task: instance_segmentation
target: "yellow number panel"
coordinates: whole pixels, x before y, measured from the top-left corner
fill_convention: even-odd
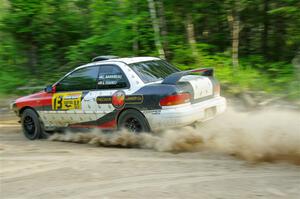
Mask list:
[[[65,93],[55,93],[52,98],[52,110],[68,110],[81,109],[81,102],[82,92],[69,92]]]

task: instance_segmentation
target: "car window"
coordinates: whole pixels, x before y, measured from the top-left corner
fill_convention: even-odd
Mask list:
[[[129,65],[145,83],[147,83],[162,80],[171,74],[179,71],[179,70],[165,61],[161,60],[155,60],[151,61],[141,62],[130,64]]]
[[[80,69],[73,72],[69,75],[66,77],[56,85],[56,90],[59,91],[68,91],[87,90],[91,90],[96,89],[97,78],[99,70],[99,66],[92,66],[94,67],[89,67]]]
[[[100,67],[98,79],[97,88],[100,89],[110,89],[127,88],[129,87],[129,83],[125,75],[121,69],[118,66],[114,65],[102,65]]]

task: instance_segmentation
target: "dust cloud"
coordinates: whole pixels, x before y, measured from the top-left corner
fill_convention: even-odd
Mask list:
[[[186,127],[178,129],[169,129],[151,134],[145,133],[134,134],[124,130],[118,132],[108,133],[95,130],[89,133],[76,133],[54,134],[49,139],[53,141],[59,141],[91,144],[101,146],[128,147],[151,149],[158,151],[178,153],[185,152],[208,151],[232,155],[246,160],[250,162],[266,162],[288,161],[296,164],[300,164],[300,112],[273,110],[274,109],[244,113],[234,111],[231,109],[225,113],[210,121],[203,123],[196,127]]]

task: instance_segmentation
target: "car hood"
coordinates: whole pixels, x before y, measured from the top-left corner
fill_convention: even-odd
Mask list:
[[[35,93],[25,96],[21,97],[17,99],[16,98],[16,102],[21,101],[32,99],[38,98],[43,96],[45,93],[44,91],[40,91],[36,93]]]

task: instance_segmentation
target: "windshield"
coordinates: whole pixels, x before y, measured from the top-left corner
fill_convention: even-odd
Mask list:
[[[177,72],[181,71],[170,64],[163,60],[153,60],[151,61],[141,62],[130,64],[129,65],[137,74],[142,80],[142,81],[146,83],[153,82],[157,81],[162,80],[171,74]]]

